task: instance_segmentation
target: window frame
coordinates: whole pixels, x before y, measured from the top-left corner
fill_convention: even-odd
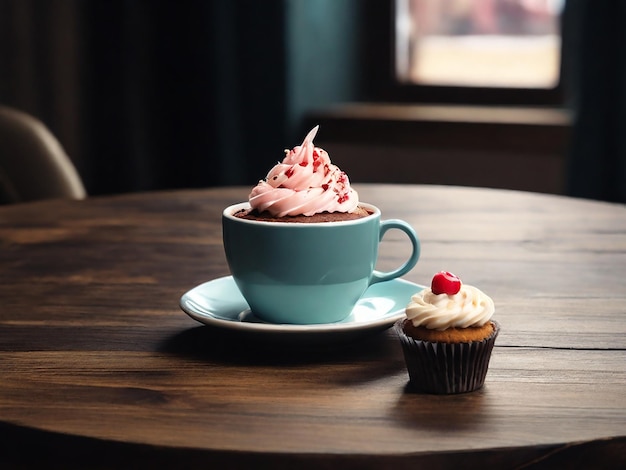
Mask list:
[[[483,105],[563,106],[565,100],[563,82],[564,69],[563,62],[563,43],[561,39],[561,47],[558,84],[551,88],[488,87],[456,86],[411,83],[399,80],[396,74],[396,36],[395,27],[397,0],[388,0],[389,4],[387,21],[385,22],[386,34],[389,42],[386,50],[389,55],[387,59],[388,77],[388,82],[385,94],[392,101],[430,104],[434,103],[445,104]],[[561,18],[561,36],[563,28]]]

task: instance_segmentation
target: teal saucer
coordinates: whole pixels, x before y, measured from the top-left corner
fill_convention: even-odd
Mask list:
[[[392,326],[396,321],[404,316],[404,309],[413,294],[422,290],[424,287],[402,279],[396,279],[375,284],[369,287],[358,302],[349,316],[341,322],[309,325],[275,324],[264,322],[254,316],[231,276],[215,279],[192,288],[181,297],[180,306],[183,311],[196,321],[212,327],[249,333],[277,339],[289,339],[307,337],[314,337],[318,340],[327,340],[347,339],[360,335],[384,330]]]

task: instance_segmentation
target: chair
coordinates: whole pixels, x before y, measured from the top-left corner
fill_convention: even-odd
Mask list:
[[[41,121],[26,113],[4,106],[0,106],[0,203],[13,203],[56,198],[82,199],[86,197],[86,192],[81,179],[73,164],[56,138]]]

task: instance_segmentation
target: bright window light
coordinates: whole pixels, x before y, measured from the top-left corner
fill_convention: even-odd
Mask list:
[[[560,72],[560,54],[561,42],[559,19],[565,0],[396,0],[396,71],[398,79],[403,82],[427,85],[517,88],[553,88],[558,84]]]

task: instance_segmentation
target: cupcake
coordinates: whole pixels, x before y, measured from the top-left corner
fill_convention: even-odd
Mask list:
[[[409,386],[411,390],[424,393],[441,394],[451,394],[469,392],[479,389],[483,386],[487,372],[492,350],[499,331],[499,324],[491,319],[495,309],[491,298],[475,287],[463,284],[457,276],[448,272],[439,272],[434,275],[430,287],[413,295],[405,310],[406,318],[400,320],[395,324],[395,329],[401,341],[410,382]]]
[[[249,196],[250,210],[242,210],[234,215],[241,218],[273,222],[289,222],[312,223],[350,220],[371,215],[364,207],[359,206],[358,194],[351,186],[347,174],[332,163],[326,151],[314,145],[313,140],[320,126],[316,126],[308,134],[301,145],[285,151],[285,158],[270,170],[266,177],[253,188]]]

